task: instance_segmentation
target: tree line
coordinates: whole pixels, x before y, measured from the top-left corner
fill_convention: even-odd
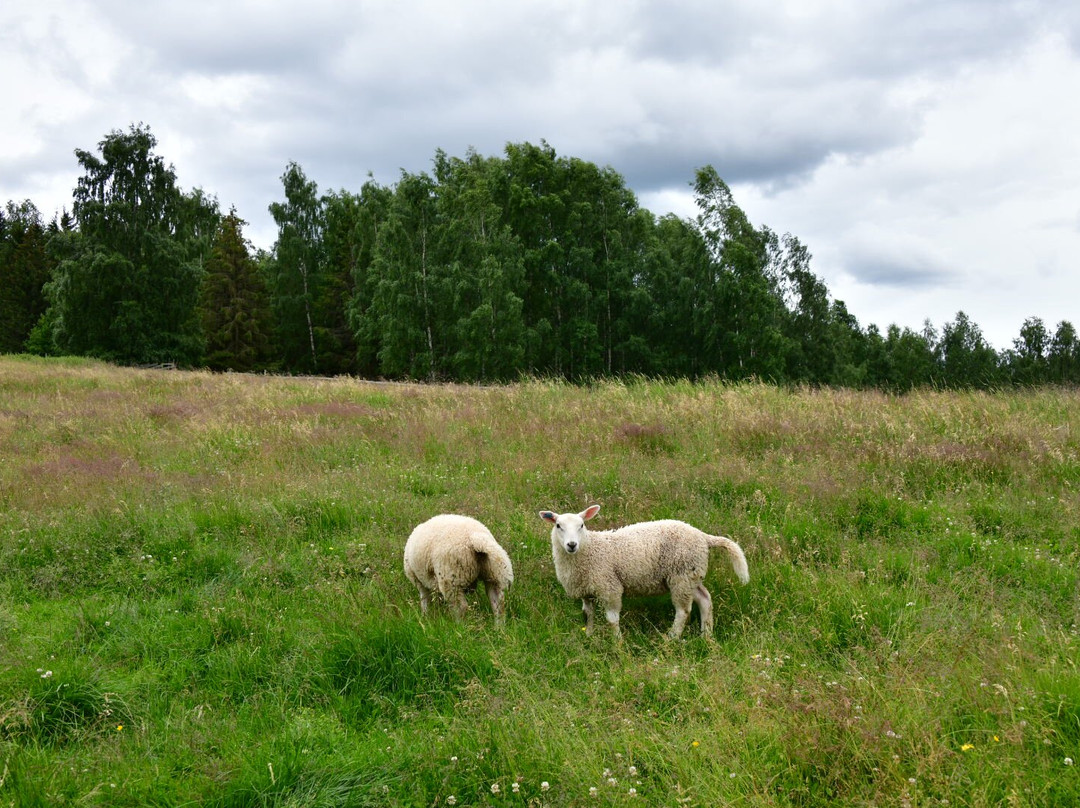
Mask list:
[[[487,382],[538,376],[580,381],[616,376],[757,378],[783,383],[879,388],[902,391],[921,386],[980,387],[1080,382],[1080,338],[1067,320],[1051,331],[1038,317],[1028,318],[1010,349],[997,353],[962,310],[938,332],[928,320],[922,329],[863,327],[811,270],[811,253],[795,236],[753,226],[714,167],[702,167],[692,179],[699,214],[692,220],[643,210],[616,170],[558,154],[547,144],[508,144],[502,156],[435,154],[431,172],[402,172],[395,185],[381,185],[369,178],[358,191],[321,192],[295,162],[285,166],[281,199],[269,206],[279,234],[270,252],[253,250],[235,209],[223,215],[214,196],[180,189],[174,169],[155,153],[156,140],[147,126],[107,134],[95,152],[75,150],[82,173],[73,192],[73,206],[46,225],[33,202],[9,203],[0,214],[0,351],[85,355],[125,364],[173,363],[186,367],[399,379]]]

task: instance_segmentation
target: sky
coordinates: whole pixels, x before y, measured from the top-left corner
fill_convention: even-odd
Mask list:
[[[390,186],[405,172],[431,171],[434,153],[502,155],[507,143],[547,141],[559,154],[614,168],[654,215],[696,216],[690,184],[697,168],[713,165],[753,224],[795,236],[812,252],[811,269],[864,327],[941,328],[962,310],[998,351],[1011,347],[1026,319],[1040,317],[1051,333],[1062,319],[1080,326],[1080,4],[1072,0],[845,0],[703,1],[587,0],[305,0],[304,4],[247,0],[32,0],[6,0],[0,7],[0,203],[30,199],[48,220],[70,204],[80,170],[74,150],[95,151],[108,133],[144,123],[183,190],[202,189],[248,222],[244,233],[258,247],[271,248],[277,233],[267,205],[284,198],[280,177],[291,160],[323,191],[357,191],[369,177]]]

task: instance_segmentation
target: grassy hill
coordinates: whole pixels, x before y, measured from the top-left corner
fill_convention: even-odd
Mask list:
[[[1063,805],[1080,803],[1080,396],[1076,391],[885,394],[745,385],[633,382],[581,387],[536,381],[501,387],[384,385],[370,382],[125,369],[88,361],[0,357],[0,805],[438,806],[449,805]],[[583,634],[580,608],[556,582],[542,509],[579,510],[595,501],[603,506],[594,528],[671,516],[735,538],[748,554],[752,582],[739,588],[719,552],[707,580],[717,612],[714,640],[697,637],[696,613],[682,641],[663,639],[673,613],[667,598],[628,600],[623,609],[624,642]],[[424,621],[401,567],[401,549],[412,526],[441,511],[480,517],[509,552],[516,568],[505,631],[496,633],[482,595],[459,625],[438,605]]]

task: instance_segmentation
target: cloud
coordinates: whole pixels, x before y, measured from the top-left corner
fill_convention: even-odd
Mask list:
[[[291,160],[324,190],[358,190],[370,171],[383,184],[395,183],[401,171],[429,171],[434,152],[501,154],[506,143],[545,140],[559,152],[616,169],[655,213],[695,214],[689,186],[696,168],[713,164],[755,223],[798,236],[814,255],[813,269],[864,323],[896,316],[906,325],[941,310],[932,293],[955,296],[989,336],[1013,328],[1009,305],[1050,320],[1070,316],[1064,301],[1080,298],[1070,258],[1076,254],[1080,160],[1073,141],[1080,126],[1080,6],[1053,0],[916,0],[859,3],[848,0],[790,0],[758,5],[722,1],[583,3],[572,0],[409,2],[314,0],[301,6],[244,0],[133,4],[119,0],[38,0],[32,5],[5,4],[0,11],[0,68],[8,80],[0,136],[0,201],[31,197],[47,216],[69,202],[79,172],[73,149],[93,149],[108,132],[145,121],[184,188],[202,187],[250,222],[249,234],[258,246],[271,247],[275,233],[266,205],[282,196],[279,177]]]
[[[925,239],[876,225],[859,227],[846,239],[840,249],[842,257],[842,271],[861,284],[892,289],[921,289],[932,288],[941,290],[956,289],[963,274],[956,270],[932,243],[927,243]]]

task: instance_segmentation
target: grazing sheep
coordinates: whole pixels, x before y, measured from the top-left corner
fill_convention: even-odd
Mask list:
[[[426,614],[433,591],[438,591],[459,620],[463,617],[468,607],[464,592],[473,590],[479,580],[483,580],[497,625],[504,623],[504,595],[513,580],[512,564],[507,554],[481,522],[467,516],[443,514],[433,517],[415,528],[407,540],[404,551],[404,572],[419,591],[422,612]]]
[[[620,635],[619,620],[623,595],[634,596],[655,595],[670,592],[676,613],[669,635],[675,639],[681,635],[694,601],[698,604],[703,635],[712,636],[712,600],[703,583],[707,570],[710,548],[721,547],[728,553],[735,574],[744,585],[749,579],[746,559],[739,545],[727,537],[709,535],[682,521],[668,520],[639,523],[608,531],[588,531],[584,523],[598,514],[599,506],[595,504],[579,514],[559,514],[541,510],[540,517],[552,523],[552,549],[557,577],[569,596],[582,599],[586,620],[586,632],[592,634],[594,601],[599,601],[616,636]]]

